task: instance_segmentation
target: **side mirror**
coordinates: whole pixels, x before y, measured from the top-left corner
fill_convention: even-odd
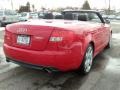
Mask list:
[[[105,18],[105,23],[108,24],[110,24],[110,20],[106,19]]]

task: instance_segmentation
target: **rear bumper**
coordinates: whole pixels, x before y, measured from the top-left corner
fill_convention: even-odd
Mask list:
[[[56,72],[60,71],[52,67],[48,67],[42,66],[38,65],[40,66],[36,65],[30,64],[22,62],[19,61],[21,60],[15,60],[8,57],[6,57],[6,61],[8,62],[12,62],[19,65],[30,68],[35,69],[46,71],[51,72],[52,71]]]
[[[4,44],[4,50],[6,57],[8,57],[18,62],[20,62],[32,65],[41,66],[48,67],[52,67],[58,70],[62,71],[66,71],[76,69],[79,67],[81,63],[83,58],[82,57],[80,54],[81,53],[76,53],[70,50],[58,51],[36,51],[23,49],[10,46],[9,46],[6,44]]]

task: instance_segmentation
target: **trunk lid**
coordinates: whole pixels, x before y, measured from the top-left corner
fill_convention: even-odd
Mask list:
[[[25,24],[21,25],[17,24],[15,25],[11,25],[6,27],[6,32],[8,32],[12,34],[10,35],[9,35],[11,40],[7,41],[12,43],[9,44],[9,45],[20,48],[34,50],[44,50],[49,40],[51,34],[54,28],[54,27],[45,26],[35,25],[23,25]],[[28,38],[29,36],[29,40],[27,39],[26,44],[20,43],[21,42],[26,41],[23,39]],[[19,37],[19,42],[18,40]],[[21,37],[22,39],[20,39]]]

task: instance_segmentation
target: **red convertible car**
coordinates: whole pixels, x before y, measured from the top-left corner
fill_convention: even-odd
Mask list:
[[[33,68],[45,70],[50,71],[57,71],[55,70],[63,71],[67,71],[72,70],[79,69],[83,72],[82,73],[86,74],[90,72],[92,66],[93,58],[105,48],[110,48],[111,44],[111,38],[112,32],[108,21],[103,19],[100,13],[96,11],[90,11],[85,10],[81,11],[63,11],[61,15],[53,17],[55,19],[51,19],[33,20],[25,22],[21,22],[13,24],[7,25],[5,29],[4,44],[4,50],[6,57],[6,61],[11,62],[17,63],[17,64]],[[49,14],[45,16],[49,17]]]

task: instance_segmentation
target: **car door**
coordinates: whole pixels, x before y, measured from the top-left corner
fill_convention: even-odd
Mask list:
[[[92,31],[92,32],[95,44],[95,48],[96,52],[98,52],[102,50],[104,46],[105,42],[104,43],[105,39],[104,41],[105,37],[105,33],[106,34],[104,25],[103,24],[100,18],[97,13],[91,13],[90,12],[89,17],[90,22],[94,23],[95,28],[94,29],[96,30]]]
[[[103,37],[102,44],[103,42],[103,47],[107,45],[109,41],[110,35],[110,25],[106,24],[102,24],[101,26],[101,30],[103,31],[102,35]]]
[[[103,45],[104,40],[103,42],[104,39],[103,34],[104,32],[103,27],[100,26],[102,26],[101,23],[95,24],[96,26],[95,30],[92,31],[92,33],[91,31],[95,45],[95,52],[99,53],[97,52],[101,51],[102,47],[103,49],[104,43]]]

